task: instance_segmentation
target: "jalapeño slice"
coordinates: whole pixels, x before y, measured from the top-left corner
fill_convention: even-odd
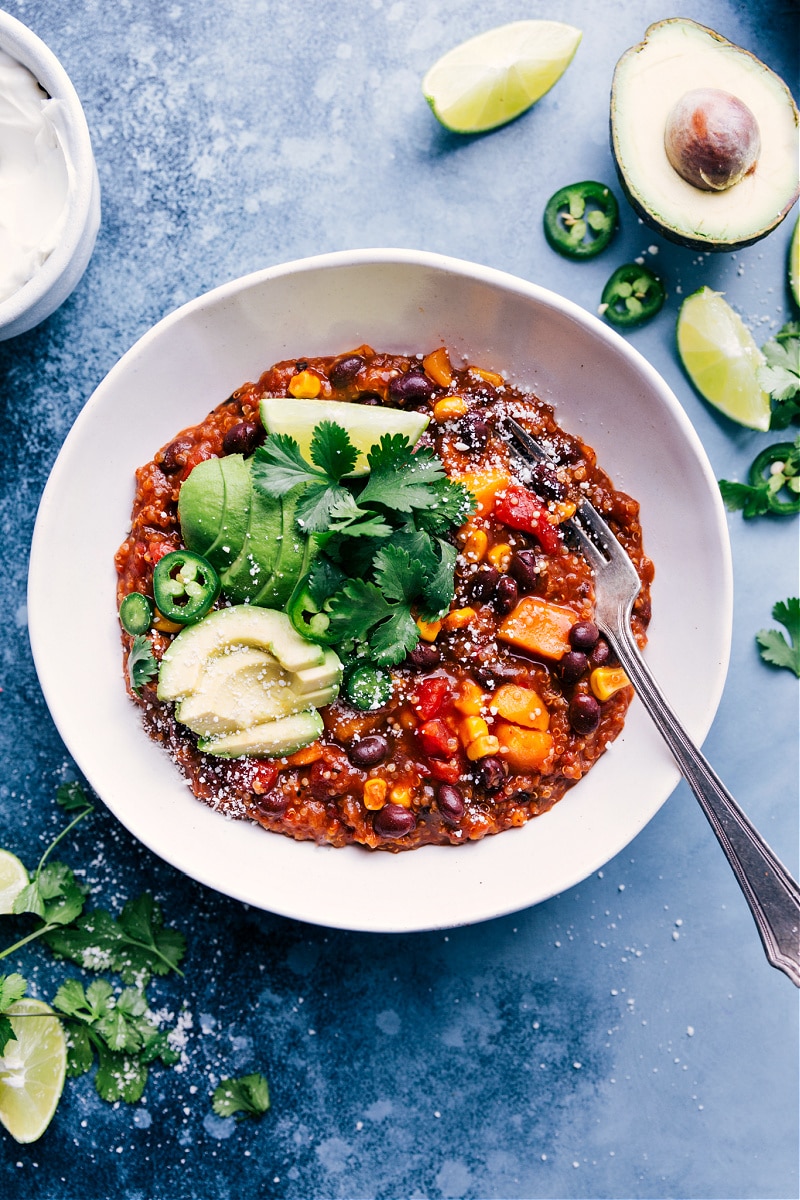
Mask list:
[[[177,550],[166,555],[157,562],[153,576],[153,586],[155,602],[160,613],[169,620],[184,625],[199,621],[210,610],[220,591],[220,581],[217,572],[206,559],[187,550]]]
[[[152,603],[148,597],[137,591],[133,591],[124,597],[119,608],[119,618],[123,628],[126,632],[132,635],[144,634],[149,630],[154,616]]]
[[[770,511],[779,514],[794,514],[800,512],[800,445],[789,443],[777,443],[762,450],[753,462],[749,470],[749,482],[752,487],[758,487],[766,482],[770,485],[766,493],[766,501]],[[790,494],[790,498],[784,500],[779,497],[784,489]]]
[[[602,292],[600,311],[612,324],[621,327],[630,327],[644,322],[655,316],[663,305],[666,295],[664,287],[660,279],[649,269],[636,263],[629,263],[621,266],[611,275]]]
[[[393,683],[389,672],[368,662],[356,663],[345,672],[343,682],[344,697],[352,707],[362,711],[376,710],[387,704],[392,697]]]
[[[618,226],[618,205],[615,197],[606,185],[593,181],[584,181],[563,187],[553,195],[547,203],[544,214],[544,232],[550,247],[568,258],[585,259],[594,257],[608,246]]]

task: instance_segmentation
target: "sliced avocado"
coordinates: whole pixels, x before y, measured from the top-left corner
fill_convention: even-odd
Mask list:
[[[346,430],[359,455],[352,476],[367,474],[369,470],[366,454],[385,434],[402,434],[414,445],[429,424],[429,418],[426,414],[376,405],[368,405],[343,401],[278,397],[264,397],[260,403],[261,421],[268,433],[288,434],[297,441],[302,454],[308,459],[314,430],[321,421],[333,421]]]
[[[257,488],[250,487],[250,508],[248,525],[239,553],[230,566],[219,574],[223,591],[235,604],[248,600],[254,603],[266,580],[271,579],[281,548],[282,502],[280,498],[268,496]]]
[[[222,654],[236,646],[247,646],[270,652],[287,671],[294,672],[324,665],[325,653],[322,647],[307,640],[297,633],[285,613],[249,605],[239,605],[213,611],[196,624],[186,627],[174,638],[161,660],[157,693],[160,700],[166,701],[182,699],[196,691],[209,659]]]
[[[296,687],[296,676],[285,671],[271,654],[251,647],[242,647],[209,659],[197,689],[176,706],[176,719],[204,738],[232,733],[314,707],[323,707],[333,701],[338,693],[337,684],[301,694]]]
[[[677,18],[657,22],[647,29],[644,41],[628,50],[617,63],[611,93],[611,141],[619,177],[631,205],[644,220],[670,241],[699,250],[734,250],[754,243],[781,222],[798,196],[797,152],[798,111],[787,85],[754,55],[690,19]],[[725,119],[710,138],[707,119],[712,102],[720,105]],[[699,101],[700,108],[690,106],[688,95],[699,90],[714,94]],[[755,121],[755,133],[748,118],[740,120],[743,107]]]
[[[178,503],[178,513],[184,543],[189,550],[205,556],[209,547],[218,539],[225,507],[225,484],[220,458],[211,458],[198,463],[181,485]]]
[[[322,718],[316,707],[295,714],[254,726],[245,730],[220,737],[201,740],[197,745],[202,752],[222,757],[278,757],[291,754],[319,738],[324,730]]]
[[[295,586],[306,570],[311,550],[311,539],[301,534],[295,520],[297,504],[302,493],[301,489],[296,489],[282,497],[282,516],[280,538],[276,543],[277,553],[272,574],[259,576],[260,586],[251,599],[254,604],[269,607],[280,607],[285,605]],[[252,543],[252,554],[261,553],[261,548],[254,539]]]
[[[219,460],[225,487],[225,502],[218,536],[205,555],[219,573],[226,570],[237,557],[244,543],[251,518],[253,501],[250,463],[241,455],[230,455]]]
[[[338,686],[341,681],[342,673],[342,665],[336,653],[330,649],[325,649],[324,654],[324,661],[319,665],[297,670],[294,675],[293,687],[301,694],[310,693],[320,689],[325,689]]]

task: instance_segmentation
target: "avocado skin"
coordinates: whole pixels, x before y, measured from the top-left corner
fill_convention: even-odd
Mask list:
[[[762,71],[773,77],[785,90],[787,101],[794,113],[796,127],[798,119],[797,108],[784,81],[749,51],[732,43],[712,29],[688,18],[677,17],[655,22],[646,29],[643,40],[625,51],[617,63],[612,81],[609,124],[612,155],[621,188],[633,210],[647,225],[667,240],[684,248],[706,252],[732,252],[752,245],[768,234],[782,222],[796,202],[799,188],[787,196],[783,206],[773,213],[766,222],[737,236],[724,239],[677,227],[657,212],[655,205],[648,207],[649,201],[638,194],[630,185],[621,154],[616,127],[619,122],[620,99],[619,88],[620,79],[629,62],[645,50],[648,42],[663,29],[684,26],[707,36],[710,42],[736,51]],[[701,79],[696,85],[687,79],[684,91],[706,82]]]

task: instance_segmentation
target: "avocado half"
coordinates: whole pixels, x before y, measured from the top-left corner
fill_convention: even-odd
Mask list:
[[[675,18],[650,25],[642,42],[626,51],[616,66],[612,85],[610,111],[612,148],[620,181],[631,205],[644,220],[667,239],[690,248],[711,251],[734,250],[754,243],[782,222],[798,197],[798,109],[785,82],[752,54],[691,19]],[[665,130],[674,106],[690,91],[700,88],[718,89],[743,102],[757,120],[762,145],[754,168],[736,183],[721,191],[704,190],[685,180],[671,164],[665,148]]]

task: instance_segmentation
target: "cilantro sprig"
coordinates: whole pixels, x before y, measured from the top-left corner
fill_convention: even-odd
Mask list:
[[[127,666],[131,689],[134,693],[138,694],[143,686],[158,674],[158,664],[153,653],[151,642],[145,634],[137,634],[133,639],[127,661]]]
[[[280,496],[301,487],[295,518],[302,533],[316,535],[323,550],[296,589],[288,610],[299,631],[336,646],[341,652],[363,654],[382,667],[401,662],[420,638],[415,616],[432,621],[446,612],[453,598],[456,551],[446,536],[465,521],[473,508],[473,497],[463,485],[448,479],[442,461],[427,447],[417,448],[402,434],[385,434],[368,452],[369,475],[349,478],[358,456],[346,430],[327,420],[315,428],[307,461],[290,435],[271,435],[254,455],[254,484],[269,495]]]
[[[772,610],[772,618],[784,626],[789,635],[790,643],[781,631],[774,629],[763,629],[756,634],[756,639],[762,659],[772,666],[789,669],[800,678],[800,599],[794,597],[776,603]]]
[[[770,428],[776,430],[785,429],[794,422],[800,420],[800,322],[793,321],[785,324],[762,348],[766,362],[758,369],[758,376],[761,386],[770,396],[773,403]]]
[[[212,1107],[217,1115],[223,1117],[235,1116],[239,1119],[253,1119],[262,1116],[270,1107],[268,1081],[262,1073],[254,1073],[235,1078],[223,1078],[212,1095]]]

